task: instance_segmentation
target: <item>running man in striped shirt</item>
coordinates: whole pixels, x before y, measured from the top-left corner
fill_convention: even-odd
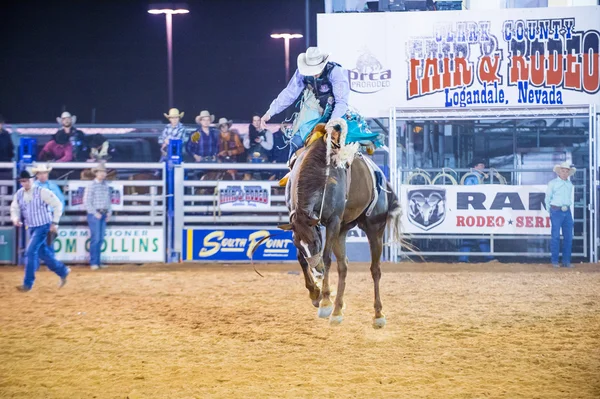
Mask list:
[[[63,203],[48,189],[34,186],[32,176],[25,170],[19,175],[19,183],[23,186],[15,194],[10,208],[12,221],[15,227],[25,226],[29,233],[29,241],[25,253],[27,258],[25,268],[25,274],[23,284],[16,288],[23,293],[31,290],[35,280],[35,273],[39,266],[39,259],[43,260],[47,267],[60,277],[59,288],[65,285],[70,269],[55,258],[54,251],[48,247],[46,241],[48,232],[58,232],[58,223],[63,212]]]

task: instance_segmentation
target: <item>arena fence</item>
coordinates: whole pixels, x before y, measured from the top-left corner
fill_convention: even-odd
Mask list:
[[[16,257],[16,239],[15,230],[12,225],[10,217],[10,206],[16,187],[16,177],[14,164],[10,162],[0,163],[0,264],[14,264]]]

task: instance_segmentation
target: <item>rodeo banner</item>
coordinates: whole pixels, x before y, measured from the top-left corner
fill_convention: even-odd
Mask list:
[[[402,185],[401,190],[401,202],[405,208],[402,217],[403,231],[410,234],[421,233],[485,234],[550,235],[550,215],[545,208],[545,185],[514,186],[510,185],[442,186],[420,186]]]
[[[218,206],[221,211],[226,212],[234,212],[238,211],[242,212],[260,209],[266,209],[270,208],[271,202],[271,184],[263,182],[237,182],[219,181],[216,194],[218,199]]]
[[[318,15],[318,42],[323,51],[330,52],[332,60],[347,68],[351,87],[350,103],[370,117],[388,116],[390,107],[404,107],[463,108],[521,106],[525,107],[600,104],[600,6],[585,7],[509,9],[473,11],[452,11],[420,13],[417,20],[410,13],[382,13],[376,16],[358,14],[338,15]],[[340,42],[338,37],[351,38]]]
[[[69,183],[69,206],[76,209],[84,209],[83,201],[86,187],[90,185],[93,181],[78,181]],[[116,184],[109,182],[110,193],[111,197],[111,205],[113,210],[122,210],[124,203],[123,197],[124,193],[123,184]]]
[[[250,261],[251,253],[256,244],[264,238],[271,236],[258,247],[251,259],[259,261],[297,261],[297,254],[290,231],[274,230],[259,230],[245,229],[235,230],[195,229],[188,229],[183,231],[183,259],[189,261]]]
[[[155,228],[135,227],[110,227],[106,229],[101,255],[101,261],[108,263],[131,263],[154,262],[164,262],[165,258],[164,243],[164,229],[160,227]],[[57,259],[66,262],[89,262],[90,237],[88,228],[64,227],[60,226],[58,235],[53,244]]]

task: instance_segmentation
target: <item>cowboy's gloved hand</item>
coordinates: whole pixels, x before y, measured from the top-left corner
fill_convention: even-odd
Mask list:
[[[270,116],[268,112],[261,117],[261,127],[262,129],[266,129],[266,124],[271,118],[271,114]]]

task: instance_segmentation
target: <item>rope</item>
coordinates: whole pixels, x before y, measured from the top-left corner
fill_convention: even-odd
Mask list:
[[[330,133],[327,133],[327,138],[326,142],[327,144],[326,163],[327,167],[326,168],[324,189],[319,216],[319,222],[321,219],[322,215],[325,201],[327,184],[330,173],[331,156],[332,148],[332,138]]]
[[[447,172],[447,170],[452,171],[456,177],[457,174],[453,169],[449,168],[442,168],[442,172],[437,175],[432,179],[431,184],[435,185],[437,180],[441,178],[447,178],[451,181],[451,185],[456,185],[458,184],[456,178],[452,175]]]
[[[426,183],[426,185],[430,185],[431,183],[431,179],[429,173],[424,170],[418,168],[414,170],[416,171],[410,173],[407,177],[405,184],[411,184],[411,180],[415,177],[420,176],[425,179]]]

